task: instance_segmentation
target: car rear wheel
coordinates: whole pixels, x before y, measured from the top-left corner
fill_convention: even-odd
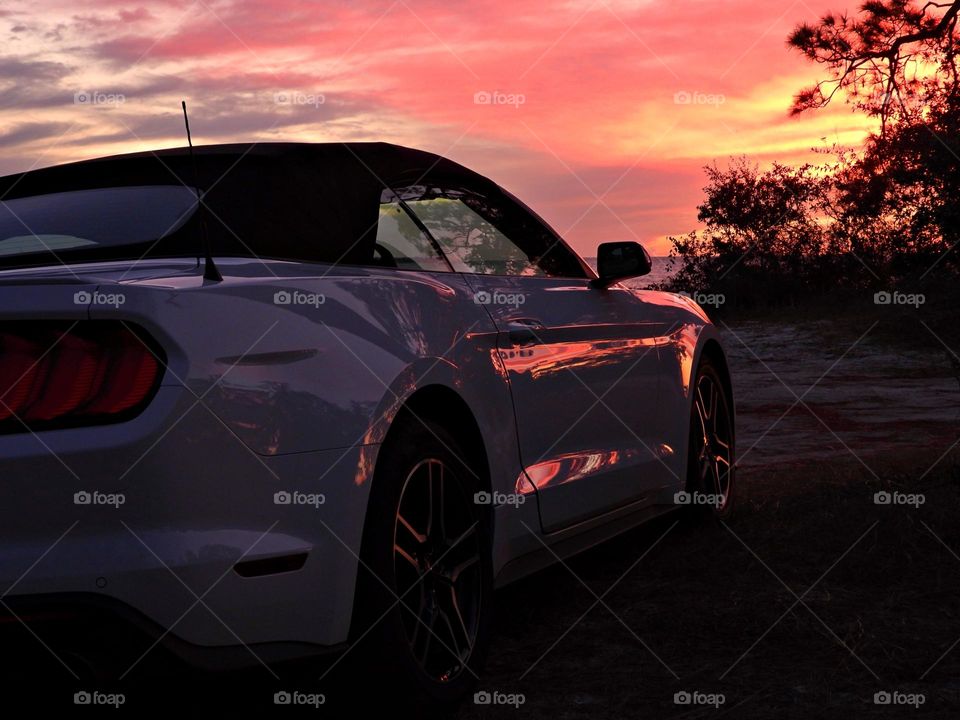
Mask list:
[[[486,488],[478,469],[470,467],[457,440],[439,426],[408,417],[380,450],[364,536],[354,635],[362,637],[364,662],[388,679],[398,701],[422,711],[450,709],[472,692],[489,643],[492,604],[491,521],[489,505],[476,503],[475,496]]]

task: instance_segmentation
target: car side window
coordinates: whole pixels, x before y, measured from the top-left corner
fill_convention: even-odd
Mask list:
[[[416,224],[407,212],[396,201],[380,203],[378,224],[374,252],[376,265],[401,269],[437,272],[450,272],[451,268],[434,243]]]
[[[587,277],[582,266],[562,242],[522,208],[505,197],[491,197],[466,190],[415,185],[398,192],[404,204],[416,216],[442,248],[455,271],[467,273],[513,276]]]
[[[497,275],[535,276],[544,274],[530,258],[506,236],[467,205],[459,198],[436,197],[428,199],[409,201],[408,205],[439,243],[457,272]]]

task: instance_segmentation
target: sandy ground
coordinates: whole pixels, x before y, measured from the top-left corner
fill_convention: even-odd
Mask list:
[[[878,466],[899,455],[926,456],[932,465],[960,436],[960,383],[947,353],[932,336],[928,347],[914,351],[881,344],[868,323],[840,328],[831,323],[782,324],[748,322],[730,325],[719,323],[725,337],[735,389],[738,424],[738,454],[741,467],[782,465],[811,460],[853,460],[879,472]]]

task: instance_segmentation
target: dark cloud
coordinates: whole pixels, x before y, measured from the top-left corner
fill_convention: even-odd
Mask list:
[[[112,23],[111,19],[101,16],[85,16],[75,15],[72,19],[75,27],[82,32],[85,32],[94,29],[101,28]]]
[[[44,39],[59,42],[63,40],[63,35],[70,27],[65,23],[59,23],[52,28],[44,33]]]
[[[23,123],[0,133],[0,145],[6,145],[25,144],[39,140],[56,138],[67,132],[71,125],[63,122],[39,122],[37,123]]]
[[[74,15],[72,19],[75,28],[85,33],[96,30],[113,31],[125,30],[129,25],[154,19],[150,11],[143,7],[130,10],[121,9],[112,14]]]
[[[143,21],[153,19],[153,16],[147,8],[143,7],[140,7],[133,10],[128,10],[122,9],[118,12],[118,16],[121,22],[128,23]]]
[[[73,73],[73,68],[58,62],[25,60],[9,57],[0,59],[0,108],[37,109],[54,107],[72,102],[72,91],[61,90],[62,82]]]
[[[186,93],[182,95],[171,95],[167,105],[161,106],[157,96],[149,103],[157,111],[147,113],[130,100],[114,108],[89,108],[89,118],[103,127],[105,131],[91,135],[87,132],[63,140],[65,145],[95,145],[124,142],[137,139],[147,142],[166,141],[183,133],[183,122],[179,104],[181,96],[187,98],[194,140],[199,144],[211,144],[249,140],[269,132],[275,132],[282,136],[285,129],[340,121],[376,110],[376,106],[361,100],[340,98],[326,98],[326,102],[317,106],[277,104],[272,93],[247,95]]]
[[[106,61],[117,67],[125,67],[132,63],[141,61],[147,53],[151,53],[157,44],[157,39],[146,36],[129,35],[102,42],[91,47],[90,51],[99,59]]]
[[[58,82],[72,73],[73,68],[58,62],[27,60],[9,57],[5,58],[0,57],[0,81],[9,80],[16,82],[38,81],[43,82]]]

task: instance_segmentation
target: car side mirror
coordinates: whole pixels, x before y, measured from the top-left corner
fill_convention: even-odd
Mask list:
[[[651,271],[652,263],[649,254],[638,242],[629,241],[627,242],[613,242],[600,244],[597,253],[597,271],[599,277],[591,282],[592,287],[605,288],[621,280],[646,275]]]

